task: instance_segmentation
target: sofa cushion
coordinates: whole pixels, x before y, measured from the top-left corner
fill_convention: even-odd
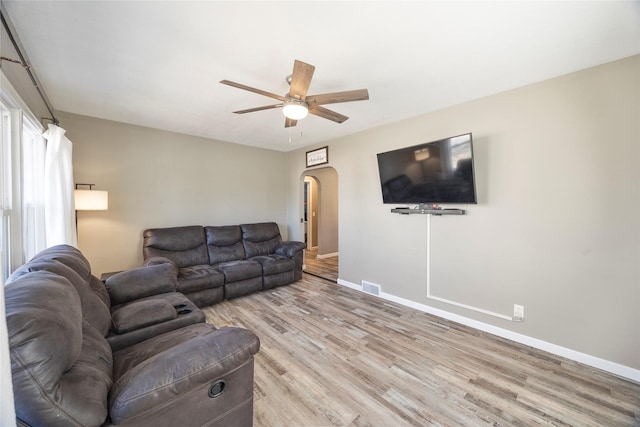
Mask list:
[[[172,261],[179,267],[185,267],[193,265],[205,264],[209,264],[204,232],[203,226],[186,226],[184,227],[178,227],[151,229],[145,230],[143,234],[143,255],[145,259],[158,256],[167,258]]]
[[[138,329],[167,321],[177,317],[176,309],[167,301],[163,299],[151,299],[153,300],[136,301],[126,305],[113,313],[112,317],[113,331],[119,334],[129,332]]]
[[[225,289],[224,286],[220,286],[220,287],[197,291],[188,293],[187,296],[190,301],[193,302],[196,306],[201,308],[210,306],[222,301],[224,298],[224,293]]]
[[[107,307],[111,307],[111,301],[107,290],[103,281],[97,278],[96,276],[92,275],[89,284],[90,287],[94,292],[102,301]]]
[[[111,349],[105,338],[99,334],[97,330],[84,321],[83,326],[83,346],[74,366],[61,377],[59,392],[60,396],[65,396],[59,404],[66,406],[65,402],[69,404],[68,412],[84,426],[93,425],[96,420],[105,420],[107,416],[108,395],[112,385],[112,372],[113,362]]]
[[[74,270],[66,265],[56,260],[39,259],[23,265],[16,270],[11,276],[12,280],[31,272],[40,271],[47,271],[66,278],[75,288],[79,296],[81,303],[83,317],[104,336],[107,335],[111,326],[111,317],[109,308],[98,295],[94,289]],[[104,284],[100,283],[100,287],[104,288]]]
[[[279,229],[277,224],[272,222],[267,223],[245,224],[240,225],[242,232],[243,244],[245,249],[246,257],[251,258],[255,256],[273,254],[282,241]]]
[[[225,279],[225,283],[233,282],[262,276],[262,267],[257,261],[233,261],[225,263],[219,264],[216,267],[223,272]]]
[[[83,254],[75,247],[68,245],[57,245],[48,248],[40,252],[33,257],[31,261],[56,260],[69,267],[77,273],[88,283],[91,277],[91,270],[89,262]]]
[[[232,261],[246,259],[245,254],[245,250],[242,241],[242,230],[238,225],[231,226],[209,226],[205,227],[206,238],[209,257],[209,261],[211,265]]]
[[[179,271],[177,286],[177,291],[187,294],[192,292],[224,286],[224,275],[217,269],[207,264],[208,265],[197,265],[180,268]]]
[[[148,339],[195,323],[205,323],[205,314],[189,299],[183,293],[174,292],[150,296],[132,302],[117,306],[112,307],[112,312],[115,313],[129,305],[135,305],[142,302],[160,300],[165,301],[175,309],[176,316],[174,318],[158,323],[139,328],[125,333],[118,334],[112,330],[107,340],[114,352]]]
[[[250,260],[258,262],[262,265],[263,271],[263,275],[270,275],[293,271],[295,264],[294,260],[280,255],[260,255],[262,256],[251,257]]]
[[[6,316],[11,358],[13,387],[15,398],[16,417],[31,425],[69,426],[102,424],[107,416],[107,396],[111,385],[112,357],[110,349],[103,336],[87,322],[83,322],[80,301],[77,291],[66,278],[47,271],[35,271],[19,277],[5,287]]]
[[[64,244],[54,246],[50,247],[40,252],[34,256],[30,262],[51,260],[60,262],[75,271],[86,282],[87,282],[94,292],[103,302],[108,308],[111,304],[108,294],[102,282],[98,278],[91,274],[91,270],[90,263],[80,250],[72,246]]]

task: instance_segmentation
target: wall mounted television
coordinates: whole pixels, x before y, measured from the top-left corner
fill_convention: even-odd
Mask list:
[[[387,204],[477,204],[474,171],[472,134],[469,133],[377,154],[383,202]]]

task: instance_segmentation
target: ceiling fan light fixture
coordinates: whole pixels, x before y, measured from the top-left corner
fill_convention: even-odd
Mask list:
[[[299,100],[291,100],[284,103],[282,111],[283,111],[284,116],[292,120],[299,120],[305,118],[308,114],[308,109],[304,102]]]

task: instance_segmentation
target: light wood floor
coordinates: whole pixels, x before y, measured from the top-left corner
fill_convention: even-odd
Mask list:
[[[325,258],[318,258],[316,253],[318,253],[317,249],[308,249],[304,251],[304,271],[312,275],[332,281],[337,283],[338,275],[338,266],[339,260],[338,256]]]
[[[205,309],[207,321],[217,326],[237,325],[254,331],[261,338],[261,348],[255,359],[254,404],[254,426],[495,426],[640,426],[640,385],[589,367],[320,279],[303,273],[303,279],[293,284],[214,305]]]

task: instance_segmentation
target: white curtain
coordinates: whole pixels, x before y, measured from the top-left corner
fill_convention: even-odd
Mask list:
[[[72,142],[64,136],[65,130],[55,125],[48,125],[49,129],[42,135],[47,139],[47,145],[45,161],[45,188],[44,192],[45,202],[45,218],[46,242],[48,247],[59,244],[68,244],[77,247],[77,237],[75,223],[73,171],[72,162]]]

